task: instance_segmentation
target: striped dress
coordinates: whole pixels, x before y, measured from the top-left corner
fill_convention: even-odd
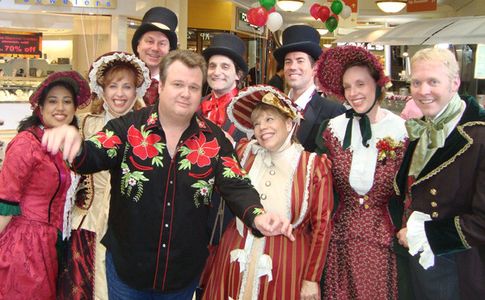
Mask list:
[[[202,299],[298,299],[303,280],[319,282],[324,267],[330,232],[330,217],[333,206],[332,180],[329,161],[325,156],[319,157],[303,150],[301,145],[293,144],[268,163],[266,158],[261,158],[257,148],[261,148],[253,142],[243,143],[238,149],[238,154],[252,181],[261,196],[261,201],[267,211],[274,211],[287,216],[294,227],[293,233],[297,241],[292,242],[283,236],[256,238],[244,227],[239,225],[237,220],[232,222],[224,233],[216,254],[213,267]],[[279,181],[271,179],[277,177],[282,174]],[[274,202],[270,199],[277,199],[278,203]]]

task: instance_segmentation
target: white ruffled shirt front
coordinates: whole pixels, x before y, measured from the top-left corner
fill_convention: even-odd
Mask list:
[[[368,142],[370,147],[365,147],[362,143],[362,137],[360,131],[359,118],[353,118],[351,144],[349,148],[352,152],[352,159],[349,180],[351,187],[360,195],[365,195],[372,188],[373,184],[377,161],[378,151],[376,147],[377,142],[383,138],[390,137],[396,141],[405,141],[407,134],[403,119],[386,109],[380,108],[385,114],[383,118],[377,123],[371,124],[372,136]],[[330,120],[329,127],[334,135],[339,141],[342,146],[346,129],[349,119],[343,114]]]

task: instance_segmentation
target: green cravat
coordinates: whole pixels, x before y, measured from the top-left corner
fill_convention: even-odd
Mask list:
[[[409,175],[416,176],[420,173],[424,166],[437,149],[443,147],[446,139],[449,132],[446,129],[446,124],[456,118],[461,112],[461,100],[458,94],[455,94],[442,114],[437,118],[433,120],[427,117],[423,119],[411,119],[406,121],[405,124],[409,138],[412,141],[419,139],[418,143],[414,152],[410,168]]]

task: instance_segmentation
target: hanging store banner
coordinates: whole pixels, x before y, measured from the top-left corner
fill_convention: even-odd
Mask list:
[[[251,33],[255,33],[261,35],[264,33],[264,26],[260,27],[255,26],[249,23],[247,16],[248,9],[247,9],[240,7],[236,7],[236,18],[235,29],[237,30],[246,32]]]
[[[115,9],[117,6],[117,0],[15,0],[15,4],[37,5],[50,6],[61,6],[74,7],[95,8],[102,8]]]
[[[0,56],[16,57],[33,58],[42,58],[42,33],[35,33],[13,32],[0,32]]]
[[[407,3],[407,12],[414,12],[431,11],[435,11],[437,8],[437,0],[408,0]]]

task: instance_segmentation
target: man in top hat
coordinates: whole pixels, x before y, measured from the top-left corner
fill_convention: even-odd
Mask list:
[[[239,92],[239,84],[248,72],[248,67],[244,59],[246,48],[244,42],[236,35],[227,33],[224,33],[213,36],[210,46],[203,51],[203,55],[208,65],[207,72],[207,82],[212,91],[201,102],[201,109],[202,115],[210,120],[223,130],[228,138],[234,142],[238,142],[241,138],[246,137],[245,133],[236,128],[234,124],[227,118],[227,107],[232,100]],[[223,232],[231,219],[233,219],[233,215],[228,209],[222,210],[223,214],[222,230],[219,230],[219,222],[214,226],[216,217],[219,212],[212,211],[208,219],[208,225],[209,231],[219,232]],[[218,192],[214,192],[211,201],[213,207],[219,207],[220,203],[220,196]],[[213,244],[218,244],[220,236],[216,235],[214,237]]]
[[[274,56],[278,63],[284,65],[285,82],[290,87],[289,96],[292,101],[303,111],[303,119],[297,132],[297,138],[307,151],[313,152],[316,147],[315,140],[319,126],[321,122],[339,115],[345,112],[345,107],[338,103],[329,100],[320,96],[317,91],[314,82],[314,69],[315,63],[322,51],[319,44],[320,36],[316,29],[306,25],[293,25],[284,30],[283,35],[283,42],[282,46],[274,51]]]
[[[132,39],[132,47],[134,54],[140,58],[147,66],[150,71],[152,82],[143,99],[147,105],[153,105],[158,98],[158,87],[160,78],[159,67],[162,59],[168,52],[177,48],[177,35],[175,31],[178,24],[178,19],[174,12],[164,7],[154,7],[146,12],[142,20],[142,24],[136,30]]]
[[[246,135],[237,129],[227,117],[227,108],[233,97],[237,95],[239,91],[238,86],[240,81],[244,79],[245,75],[248,71],[248,67],[244,59],[246,48],[244,42],[236,35],[227,33],[223,33],[214,36],[211,41],[211,45],[202,52],[208,64],[207,75],[207,80],[208,84],[212,90],[210,94],[201,101],[201,110],[203,115],[223,129],[234,141],[238,141]]]

